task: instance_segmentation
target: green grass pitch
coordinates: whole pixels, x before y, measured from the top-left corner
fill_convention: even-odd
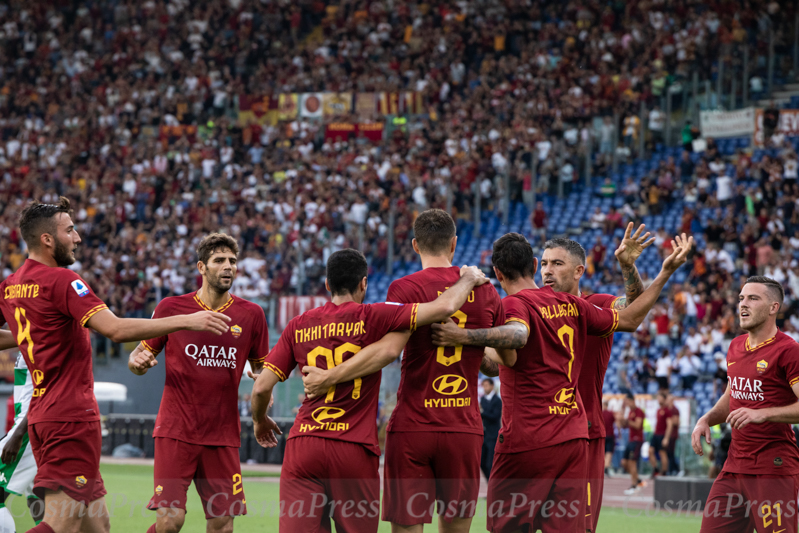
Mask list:
[[[111,531],[115,533],[144,533],[154,521],[155,515],[144,507],[152,494],[152,468],[143,466],[101,465],[101,470],[108,491],[107,502],[112,513]],[[644,510],[612,508],[605,507],[602,512],[597,533],[616,533],[621,532],[672,533],[676,531],[690,532],[699,530],[700,519],[695,517],[677,516],[647,516]],[[235,529],[236,533],[278,533],[278,517],[270,513],[278,499],[278,482],[253,481],[252,476],[266,477],[262,473],[251,474],[244,471],[244,483],[250,515],[235,519]],[[192,485],[189,490],[187,518],[183,530],[188,533],[205,532],[205,521],[200,501]],[[9,502],[11,511],[16,518],[17,531],[22,533],[34,525],[21,498],[12,497]],[[485,501],[481,499],[471,532],[485,532]],[[379,533],[390,533],[390,528],[387,523],[381,522]],[[438,527],[427,526],[425,531],[436,532]]]

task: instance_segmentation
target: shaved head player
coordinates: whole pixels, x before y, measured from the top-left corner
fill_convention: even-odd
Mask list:
[[[32,203],[22,211],[19,223],[20,232],[29,249],[29,256],[19,269],[0,284],[0,310],[15,337],[32,377],[34,388],[28,413],[29,437],[38,469],[34,482],[34,493],[45,501],[45,520],[29,531],[36,533],[60,533],[66,531],[108,532],[110,527],[108,512],[104,498],[106,492],[99,470],[101,443],[101,431],[99,411],[93,390],[92,353],[88,326],[118,343],[137,341],[188,329],[220,335],[228,330],[228,317],[207,311],[155,320],[141,319],[120,319],[113,314],[77,273],[65,268],[75,262],[74,252],[81,241],[72,221],[69,201],[62,197],[58,204]]]

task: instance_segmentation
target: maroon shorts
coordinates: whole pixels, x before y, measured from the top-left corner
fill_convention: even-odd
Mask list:
[[[187,489],[193,480],[203,505],[207,520],[224,516],[238,516],[246,514],[246,502],[243,488],[238,448],[219,446],[206,446],[188,443],[167,437],[155,437],[154,494],[148,505],[148,509],[171,508],[186,510]]]
[[[771,476],[723,472],[714,481],[704,510],[700,533],[751,533],[753,529],[760,533],[797,533],[797,498],[799,494],[799,475],[787,476]]]
[[[587,475],[588,479],[587,483],[586,504],[586,522],[585,527],[586,531],[595,532],[601,510],[604,487],[605,438],[601,437],[588,440],[587,466]]]
[[[487,510],[488,517],[487,524],[488,530],[495,533],[516,532],[526,525],[538,527],[546,533],[552,532],[565,533],[577,532],[584,533],[585,527],[587,475],[586,470],[587,439],[575,439],[557,445],[518,453],[496,453],[488,485]]]
[[[279,531],[311,533],[331,532],[331,518],[336,524],[336,531],[346,533],[376,533],[379,525],[379,457],[360,444],[319,437],[304,436],[291,438],[287,442],[280,480],[280,511]]]
[[[384,466],[385,470],[382,520],[406,526],[432,522],[433,513],[437,512],[447,521],[457,518],[465,518],[474,516],[479,491],[480,477],[480,462],[483,440],[482,435],[463,433],[426,432],[392,432],[387,437]]]
[[[86,505],[104,496],[106,492],[99,470],[102,440],[101,425],[99,421],[91,422],[39,422],[29,426],[29,438],[38,470],[35,477],[33,491],[36,496],[43,499],[46,490],[56,491],[61,490],[72,499]]]

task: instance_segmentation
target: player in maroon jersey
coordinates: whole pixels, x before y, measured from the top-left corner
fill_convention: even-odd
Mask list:
[[[378,441],[376,423],[379,386],[381,376],[378,372],[330,388],[325,395],[304,401],[289,434],[281,477],[281,502],[285,507],[280,518],[280,529],[286,531],[330,531],[330,517],[335,521],[337,530],[369,533],[377,530],[379,519]],[[292,319],[275,347],[267,357],[264,370],[254,385],[252,399],[256,438],[264,446],[276,445],[277,426],[265,415],[272,389],[278,381],[284,381],[296,366],[333,368],[392,331],[410,330],[446,319],[463,306],[476,286],[488,281],[474,266],[461,269],[461,278],[433,302],[407,304],[393,303],[362,305],[367,286],[367,262],[357,250],[342,250],[331,255],[328,261],[326,285],[333,298],[331,303]]]
[[[45,520],[29,531],[37,533],[72,531],[108,532],[110,525],[104,497],[106,493],[99,470],[101,432],[99,412],[93,391],[92,354],[88,326],[116,342],[131,342],[167,334],[184,329],[213,332],[220,335],[228,330],[227,316],[207,311],[155,320],[141,319],[121,319],[116,317],[77,274],[65,268],[75,262],[74,252],[81,241],[71,219],[69,201],[62,197],[58,204],[31,204],[22,211],[19,224],[21,234],[29,248],[29,257],[19,269],[0,284],[0,309],[14,336],[25,359],[34,384],[34,390],[28,413],[29,435],[38,470],[34,483],[34,493],[45,501]]]
[[[624,399],[624,405],[628,410],[628,415],[625,419],[623,415],[623,410],[618,413],[618,419],[619,427],[625,427],[629,429],[629,436],[622,460],[622,467],[631,475],[631,487],[625,490],[625,495],[631,495],[640,490],[643,484],[638,475],[639,465],[641,450],[644,441],[643,432],[643,425],[645,417],[645,412],[635,405],[635,398],[633,394],[628,392]]]
[[[439,531],[468,531],[474,514],[479,490],[483,427],[478,403],[477,384],[485,349],[473,346],[437,347],[432,344],[429,327],[420,327],[414,332],[393,333],[358,354],[344,364],[325,371],[314,368],[303,368],[306,391],[311,398],[324,392],[331,386],[373,373],[397,358],[404,347],[397,403],[388,425],[386,445],[382,520],[392,522],[395,531],[422,531],[423,524],[432,522],[435,502],[439,502]],[[396,280],[389,287],[387,301],[401,303],[430,302],[459,279],[459,269],[451,264],[457,241],[455,223],[449,214],[439,209],[431,209],[420,214],[414,222],[413,248],[420,256],[423,270]],[[487,328],[504,324],[504,314],[499,296],[493,286],[487,284],[473,291],[466,303],[453,316],[460,328]]]
[[[202,239],[197,248],[197,267],[202,277],[202,286],[198,291],[185,295],[165,298],[157,306],[153,316],[157,318],[192,312],[200,309],[213,310],[231,317],[230,330],[220,337],[207,333],[177,332],[142,342],[129,357],[129,369],[140,376],[157,364],[156,355],[165,348],[166,382],[153,435],[155,439],[154,493],[147,508],[157,511],[157,520],[147,533],[180,531],[185,520],[187,489],[193,480],[203,503],[208,533],[233,531],[233,517],[246,514],[246,510],[239,457],[241,427],[238,412],[238,388],[247,360],[255,373],[260,372],[269,347],[267,324],[262,307],[229,293],[237,271],[238,244],[232,237],[214,232]]]
[[[582,246],[572,239],[553,239],[546,242],[541,260],[541,270],[542,282],[557,292],[566,292],[585,299],[598,307],[621,310],[634,301],[645,289],[634,263],[644,250],[654,242],[654,238],[648,239],[650,234],[644,232],[645,226],[641,225],[633,234],[634,223],[630,222],[627,227],[621,243],[615,252],[624,281],[625,293],[623,297],[607,294],[582,294],[579,285],[580,279],[585,271],[586,255]],[[601,509],[604,488],[605,446],[606,435],[601,408],[604,380],[610,358],[613,341],[613,335],[602,338],[591,339],[593,356],[584,361],[577,386],[588,420],[588,474],[586,506],[586,531],[595,531]]]
[[[609,410],[609,404],[607,400],[603,400],[602,405],[602,414],[606,437],[605,436],[604,461],[604,473],[610,476],[612,464],[612,459],[615,449],[616,444],[615,437],[615,413]],[[601,498],[598,500],[601,505]]]
[[[652,479],[659,475],[666,475],[670,472],[669,467],[668,448],[674,424],[672,407],[669,404],[669,394],[667,390],[660,390],[657,394],[657,399],[659,406],[656,416],[656,420],[655,429],[650,442],[650,447],[649,460],[653,469]]]
[[[727,352],[728,388],[713,408],[698,420],[692,435],[692,446],[696,454],[703,455],[702,436],[709,445],[711,441],[710,427],[726,421],[732,428],[732,438],[727,459],[709,494],[700,532],[750,533],[754,529],[759,533],[797,533],[797,497],[799,493],[799,451],[791,425],[799,422],[799,344],[777,329],[776,318],[784,299],[783,287],[776,280],[760,276],[748,278],[739,295],[739,326],[748,333],[734,338]]]
[[[512,368],[501,366],[499,370],[503,397],[503,420],[489,484],[488,504],[488,530],[495,532],[514,532],[528,526],[539,526],[545,531],[581,531],[585,529],[587,419],[576,387],[589,335],[606,336],[617,330],[634,331],[654,304],[668,278],[686,259],[693,241],[684,236],[675,238],[673,254],[666,259],[663,269],[650,287],[634,302],[621,311],[599,308],[568,293],[556,293],[549,287],[538,289],[534,281],[537,261],[527,240],[519,234],[507,234],[495,242],[492,259],[496,276],[509,296],[502,301],[507,321],[521,322],[529,332]],[[469,344],[486,346],[507,341],[507,333],[498,328],[486,330],[460,330],[434,327],[434,341],[440,344]]]

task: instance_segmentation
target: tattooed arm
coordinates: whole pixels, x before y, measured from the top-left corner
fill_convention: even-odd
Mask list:
[[[625,265],[621,267],[624,281],[625,291],[625,296],[617,298],[613,304],[613,309],[620,310],[625,308],[643,293],[645,289],[642,281],[636,266],[634,264],[629,266]]]
[[[523,324],[515,321],[498,327],[483,329],[466,329],[457,326],[453,321],[449,320],[441,324],[431,324],[433,343],[438,346],[448,346],[469,345],[511,350],[521,348],[526,344],[529,333],[527,327]]]
[[[635,262],[642,252],[654,242],[654,237],[648,240],[650,233],[643,233],[646,226],[642,224],[633,234],[632,230],[634,225],[631,221],[626,228],[624,237],[619,247],[614,253],[621,267],[625,289],[625,296],[615,300],[613,308],[617,310],[623,310],[644,292],[644,287],[636,266]]]

